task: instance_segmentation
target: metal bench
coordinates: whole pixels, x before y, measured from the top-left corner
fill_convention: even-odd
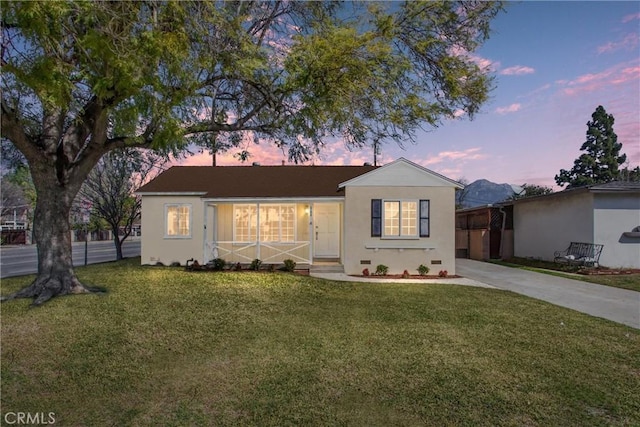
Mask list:
[[[562,251],[556,251],[554,254],[554,262],[561,263],[565,263],[569,265],[580,265],[598,267],[599,265],[599,259],[604,245],[580,242],[571,242],[568,248]]]

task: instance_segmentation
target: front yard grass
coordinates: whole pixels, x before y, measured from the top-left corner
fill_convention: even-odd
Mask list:
[[[188,273],[176,268],[138,266],[139,259],[77,269],[85,283],[106,286],[108,294],[58,298],[37,309],[29,309],[26,299],[2,304],[1,395],[2,412],[55,412],[56,425],[70,426],[303,425],[347,425],[378,426],[399,425],[538,426],[561,425],[640,425],[640,331],[505,291],[449,285],[332,282],[288,273]],[[25,277],[2,280],[2,295],[27,284]]]
[[[559,276],[582,281],[626,289],[640,292],[640,274],[595,274],[591,275],[585,274],[576,274],[583,267],[560,264],[548,261],[523,258],[512,258],[505,261],[495,260],[491,260],[491,262],[507,266],[526,269],[532,271]]]

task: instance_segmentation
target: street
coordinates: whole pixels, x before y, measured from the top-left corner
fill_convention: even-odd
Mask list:
[[[33,274],[37,272],[37,258],[36,245],[17,245],[13,246],[4,246],[0,248],[0,278],[4,278],[29,274]],[[95,241],[88,243],[88,257],[87,255],[88,264],[92,264],[116,260],[115,247],[113,241]],[[126,240],[123,244],[123,257],[133,257],[140,256],[141,250],[141,240]],[[84,265],[85,259],[85,242],[74,242],[72,256],[74,266],[80,266]]]

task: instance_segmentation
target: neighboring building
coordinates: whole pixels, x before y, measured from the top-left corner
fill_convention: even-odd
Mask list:
[[[463,209],[456,211],[456,258],[468,258],[477,260],[506,259],[513,256],[513,207],[509,205],[488,205],[478,207]]]
[[[604,245],[600,260],[601,265],[611,267],[640,268],[640,183],[612,182],[567,190],[547,195],[520,199],[513,202],[514,216],[514,256],[519,257],[530,257],[553,261],[555,251],[566,249],[572,241],[599,244]]]
[[[30,243],[30,234],[28,212],[28,205],[22,205],[20,206],[3,209],[7,214],[1,217],[0,232],[0,244],[23,244]]]
[[[300,265],[335,263],[343,266],[346,274],[360,274],[365,267],[374,272],[378,264],[389,266],[389,273],[415,272],[420,264],[428,265],[433,271],[446,270],[451,274],[455,274],[455,190],[460,184],[405,159],[399,159],[382,167],[364,166],[291,166],[173,167],[137,191],[142,197],[142,264],[179,262],[183,264],[192,257],[204,263],[218,257],[230,262],[248,263],[257,258],[264,263],[279,263],[290,258]]]

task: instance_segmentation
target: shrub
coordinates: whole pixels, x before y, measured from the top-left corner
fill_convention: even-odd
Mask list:
[[[262,266],[262,262],[261,260],[256,258],[251,263],[249,268],[252,270],[256,271],[260,270],[261,264]]]
[[[270,264],[267,266],[267,270],[270,272],[275,272],[276,266],[275,264]]]
[[[173,261],[170,265],[170,267],[180,267],[181,265],[182,264],[178,261]]]
[[[388,271],[388,266],[381,264],[380,264],[376,266],[376,270],[375,274],[377,275],[381,275],[382,276],[387,275]]]
[[[214,258],[210,263],[214,271],[220,271],[224,270],[226,263],[225,259],[219,258]]]
[[[241,263],[239,262],[238,261],[235,265],[234,270],[237,271],[241,271],[242,269]]]
[[[446,278],[448,275],[448,271],[446,270],[441,270],[440,272],[439,270],[438,276],[441,277]]]
[[[430,270],[429,267],[426,266],[422,264],[417,268],[419,275],[424,276],[428,274]]]
[[[363,269],[362,274],[364,276],[369,276],[370,274],[370,272],[368,268],[364,268],[366,269]]]
[[[284,270],[289,272],[293,272],[294,271],[296,266],[296,262],[290,259],[286,259],[283,261],[284,265]]]
[[[405,279],[410,278],[410,274],[409,274],[408,270],[405,269],[403,272],[402,277]]]

